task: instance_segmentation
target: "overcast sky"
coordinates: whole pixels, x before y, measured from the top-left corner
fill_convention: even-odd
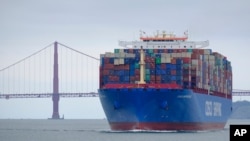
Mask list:
[[[68,1],[56,0],[17,0],[0,0],[0,69],[5,67],[29,55],[51,43],[57,41],[96,57],[105,52],[112,52],[114,48],[118,48],[118,40],[138,40],[139,29],[151,34],[157,30],[165,30],[170,32],[174,32],[178,35],[182,35],[184,31],[189,30],[189,40],[200,41],[209,40],[210,44],[209,48],[226,56],[231,61],[233,69],[233,88],[250,90],[250,47],[249,43],[250,39],[250,0],[191,0],[187,1],[183,0],[126,0],[122,1],[114,0],[72,0]],[[0,118],[44,118],[51,117],[52,111],[52,99],[16,99],[6,100],[0,99]],[[76,98],[74,99],[60,99],[60,115],[64,114],[66,118],[105,118],[98,98]],[[234,98],[234,100],[239,100],[240,98]],[[246,99],[245,96],[240,99]]]

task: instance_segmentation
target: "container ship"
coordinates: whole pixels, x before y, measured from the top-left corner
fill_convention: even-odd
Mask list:
[[[188,36],[186,32],[181,36],[177,36],[173,34],[169,34],[164,31],[153,36],[149,36],[145,34],[141,33],[139,41],[119,41],[119,45],[123,47],[122,49],[114,49],[114,52],[108,52],[101,54],[100,65],[100,73],[99,94],[100,100],[110,126],[111,130],[170,130],[185,131],[214,130],[223,129],[232,110],[232,71],[231,62],[224,56],[207,48],[209,45],[209,41],[188,41]]]

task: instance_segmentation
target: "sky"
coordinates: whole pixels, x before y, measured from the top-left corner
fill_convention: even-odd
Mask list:
[[[157,29],[175,33],[182,36],[184,31],[188,30],[189,34],[189,40],[196,41],[202,41],[209,40],[210,44],[209,48],[216,52],[220,52],[230,60],[233,68],[233,88],[237,89],[250,90],[250,47],[249,43],[250,39],[250,0],[202,0],[188,0],[190,1],[178,0],[173,1],[167,0],[128,0],[124,1],[110,0],[73,0],[69,1],[59,0],[0,0],[0,69],[5,67],[39,50],[49,44],[57,41],[98,58],[102,54],[106,52],[111,52],[116,48],[120,48],[117,41],[122,40],[129,41],[138,40],[140,29],[150,34],[154,33]],[[46,118],[51,117],[52,111],[52,99],[12,99],[8,100],[0,99],[0,118]],[[105,118],[105,116],[98,98],[60,98],[60,115],[63,115],[67,118],[79,119],[86,118]],[[242,100],[250,100],[248,97],[234,97],[233,101]]]

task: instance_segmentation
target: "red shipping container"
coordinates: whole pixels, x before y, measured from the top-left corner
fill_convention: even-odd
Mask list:
[[[191,59],[199,59],[200,54],[194,53],[191,54]]]
[[[104,62],[105,64],[109,64],[109,58],[104,58]]]
[[[155,84],[156,82],[156,80],[152,80],[154,81],[150,80],[149,83],[151,84]]]
[[[155,63],[155,58],[151,57],[150,58],[150,62]]]
[[[191,62],[191,58],[185,57],[183,59],[183,63],[186,64],[190,64]]]
[[[125,70],[125,65],[117,65],[116,68],[116,70]]]
[[[135,81],[135,77],[134,76],[130,76],[130,82],[134,82]]]
[[[154,58],[147,56],[146,55],[145,62],[146,62],[150,63],[155,61]]]
[[[177,53],[181,53],[182,51],[182,49],[177,49]]]
[[[204,50],[202,49],[193,49],[193,53],[198,54],[204,54]]]
[[[198,60],[198,63],[199,69],[202,64],[202,60]]]
[[[150,81],[155,81],[155,75],[150,75]]]
[[[198,49],[194,49],[192,50],[193,54],[197,54],[198,53]]]
[[[176,81],[171,81],[171,84],[176,84]]]
[[[150,63],[150,69],[155,69],[155,63]]]
[[[140,70],[139,69],[135,69],[135,75],[140,75]]]
[[[140,80],[140,76],[139,75],[135,75],[135,81],[139,81]]]
[[[171,75],[176,75],[176,70],[171,70]]]
[[[166,69],[166,64],[161,64],[161,69],[164,70]]]
[[[156,76],[156,81],[161,81],[161,76],[159,75]]]
[[[176,64],[176,59],[174,58],[171,59],[171,64]]]
[[[114,65],[112,64],[104,64],[104,67],[102,68],[107,69],[114,69]]]
[[[115,80],[116,82],[120,82],[120,78],[117,76],[116,75]]]
[[[203,49],[199,49],[199,54],[204,54],[204,50]]]
[[[154,49],[154,51],[153,49],[154,53],[158,53],[158,49]]]
[[[117,82],[119,79],[119,77],[110,75],[109,77],[109,81],[113,82]]]
[[[104,75],[109,75],[109,70],[105,69],[102,71],[103,76]]]
[[[156,81],[156,84],[161,84],[161,81]]]
[[[129,64],[125,64],[127,65],[124,65],[124,70],[129,70]]]

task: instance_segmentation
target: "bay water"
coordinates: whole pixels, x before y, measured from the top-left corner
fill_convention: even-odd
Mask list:
[[[139,130],[135,131],[128,131],[124,132],[118,131],[114,131],[110,130],[109,126],[106,120],[102,119],[86,119],[80,120],[74,119],[56,120],[34,119],[0,119],[0,141],[229,141],[229,124],[250,124],[250,120],[242,120],[230,119],[223,130],[207,131],[187,132],[165,131],[143,131]]]

